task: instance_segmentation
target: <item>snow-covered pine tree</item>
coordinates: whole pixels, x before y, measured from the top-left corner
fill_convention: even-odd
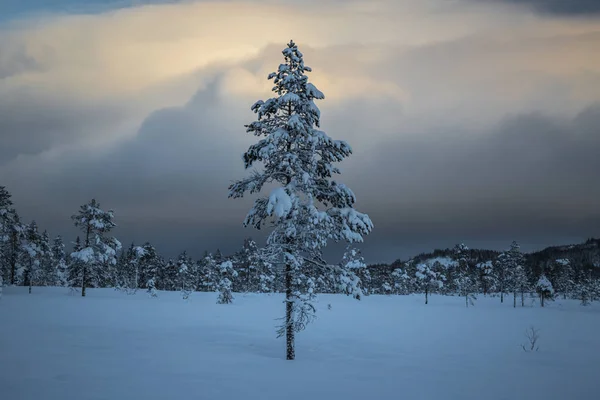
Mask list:
[[[57,267],[52,250],[48,233],[44,231],[41,236],[40,244],[41,256],[41,269],[40,284],[44,286],[58,286],[58,278]]]
[[[270,293],[276,291],[276,272],[274,267],[271,263],[266,261],[258,260],[258,289],[258,293]]]
[[[542,274],[538,280],[536,284],[536,290],[540,299],[541,308],[545,306],[545,300],[553,300],[554,291],[553,287],[551,283],[548,279],[545,274]]]
[[[483,291],[484,297],[490,292],[494,290],[496,286],[496,279],[494,273],[493,261],[485,261],[487,262],[478,263],[476,266],[480,273],[481,286]]]
[[[86,288],[98,283],[103,277],[104,273],[103,269],[109,265],[116,265],[117,261],[117,253],[121,248],[121,243],[113,237],[104,236],[117,225],[113,222],[114,215],[112,210],[104,211],[100,208],[100,204],[94,198],[89,202],[81,206],[78,214],[71,216],[75,226],[84,232],[84,239],[81,250],[72,252],[71,257],[79,261],[81,269],[81,284],[82,289],[81,293],[84,298],[86,294]]]
[[[436,261],[433,266],[428,263],[421,263],[417,264],[416,269],[415,278],[419,285],[425,293],[425,304],[428,304],[428,300],[429,294],[433,289],[438,289],[443,287],[445,279],[445,276],[438,271],[443,267]]]
[[[177,263],[174,259],[169,259],[165,264],[161,272],[159,281],[160,285],[158,286],[161,290],[170,291],[174,291],[179,290],[178,279],[178,268]]]
[[[0,275],[3,275],[5,284],[16,285],[19,279],[18,272],[18,263],[23,250],[22,245],[22,241],[24,237],[25,226],[20,221],[18,214],[12,205],[11,195],[4,186],[0,186]]]
[[[235,270],[231,261],[224,261],[218,266],[217,271],[218,277],[217,290],[219,293],[217,300],[217,304],[228,304],[233,302],[232,285],[232,279],[236,277],[237,273]]]
[[[38,231],[37,222],[33,221],[26,227],[23,245],[23,264],[25,268],[24,273],[24,279],[23,284],[29,287],[28,292],[32,294],[32,286],[40,284],[42,274],[41,267],[41,263],[43,258],[42,243],[42,237]]]
[[[248,237],[244,242],[242,249],[236,256],[238,263],[240,272],[238,278],[241,281],[238,289],[247,293],[250,292],[254,292],[258,290],[258,281],[260,280],[258,274],[258,249],[255,241]]]
[[[58,235],[53,242],[51,251],[55,265],[57,284],[59,286],[67,286],[67,263],[66,259],[65,246],[62,237]]]
[[[3,281],[8,281],[10,274],[10,264],[9,260],[10,248],[9,244],[10,242],[11,226],[13,223],[13,213],[11,195],[4,186],[0,186],[0,277],[4,277]]]
[[[527,274],[525,268],[525,261],[522,253],[521,253],[519,244],[515,241],[513,241],[507,253],[508,271],[507,275],[508,277],[508,283],[513,293],[513,307],[516,308],[517,298],[517,294],[520,293],[521,297],[521,306],[524,307],[524,293],[529,287]]]
[[[194,290],[195,283],[194,281],[193,260],[187,256],[187,252],[185,251],[178,257],[177,264],[178,278],[179,288],[181,292],[182,298],[185,300],[189,299],[189,297]]]
[[[121,290],[128,294],[135,294],[140,286],[140,278],[141,260],[145,254],[145,249],[132,243],[128,249],[123,259],[119,262],[120,266],[117,276],[117,283],[116,288]]]
[[[202,258],[198,263],[198,281],[197,285],[199,289],[205,292],[215,292],[218,281],[217,264],[212,254],[205,252],[205,254]]]
[[[408,263],[404,264],[404,268],[398,268],[394,269],[391,275],[394,280],[394,286],[396,294],[407,295],[412,292],[412,285],[413,281],[410,276],[407,272]]]
[[[511,261],[509,251],[505,251],[500,254],[497,258],[494,263],[494,268],[496,272],[496,276],[498,285],[498,289],[500,292],[501,304],[504,300],[504,295],[507,291],[509,285],[510,279],[510,272]]]
[[[149,296],[154,297],[158,297],[157,289],[159,286],[159,280],[160,272],[163,267],[163,262],[156,250],[148,241],[143,246],[143,254],[140,259],[140,269],[142,272],[140,279],[141,283],[145,282],[145,287]]]
[[[579,298],[581,302],[581,305],[585,306],[589,305],[592,299],[592,281],[589,274],[582,270],[579,274],[578,284],[576,289],[579,294]]]
[[[265,184],[280,184],[269,195],[258,199],[244,221],[245,226],[253,226],[259,229],[272,217],[273,229],[267,240],[266,252],[269,256],[268,262],[285,264],[285,319],[278,332],[285,331],[286,343],[286,358],[292,361],[295,357],[295,333],[302,330],[314,317],[314,307],[310,302],[312,294],[303,292],[309,285],[310,274],[303,274],[301,270],[310,266],[320,268],[327,267],[322,257],[322,250],[330,239],[335,241],[360,242],[365,234],[370,232],[373,226],[369,217],[356,211],[353,207],[355,196],[349,188],[332,180],[332,176],[341,172],[333,163],[341,161],[353,152],[346,142],[331,139],[326,133],[317,129],[320,125],[320,112],[313,100],[324,98],[324,94],[309,82],[305,73],[312,70],[304,64],[303,56],[294,42],[290,41],[282,52],[285,60],[268,78],[274,80],[273,90],[277,97],[255,103],[251,108],[258,116],[257,120],[246,126],[247,132],[262,138],[243,155],[245,167],[249,168],[258,162],[263,164],[263,171],[254,171],[248,178],[231,184],[229,196],[235,198],[242,197],[246,192],[259,193]],[[304,282],[302,276],[308,277]]]
[[[70,289],[70,293],[74,294],[75,289],[78,287],[82,287],[82,277],[83,265],[79,258],[73,257],[69,254],[67,258],[67,285]],[[79,235],[73,243],[73,250],[72,254],[78,254],[83,248]]]
[[[471,276],[469,264],[469,250],[467,246],[461,243],[455,246],[453,250],[453,256],[457,263],[456,268],[456,272],[455,283],[459,293],[465,298],[465,303],[467,308],[475,303],[477,289],[476,284]]]
[[[337,288],[337,292],[352,296],[359,301],[365,296],[369,295],[368,285],[371,279],[369,272],[360,251],[351,245],[348,245],[338,269],[334,270],[338,281]]]
[[[555,259],[555,267],[558,271],[557,283],[556,287],[557,291],[563,294],[563,299],[567,299],[567,298],[575,288],[574,275],[574,271],[572,267],[571,263],[569,259]]]

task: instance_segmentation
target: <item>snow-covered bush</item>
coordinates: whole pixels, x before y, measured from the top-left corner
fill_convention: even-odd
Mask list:
[[[537,292],[540,299],[541,307],[544,307],[545,300],[552,300],[554,295],[554,290],[552,284],[543,273],[538,280],[535,287]]]

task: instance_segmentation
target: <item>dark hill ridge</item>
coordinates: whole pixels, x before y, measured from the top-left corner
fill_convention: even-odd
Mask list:
[[[527,274],[531,280],[537,279],[543,271],[552,282],[558,276],[561,267],[556,263],[556,259],[568,259],[577,275],[582,275],[600,278],[600,239],[592,238],[582,243],[547,247],[545,249],[525,254],[525,265]],[[408,260],[397,260],[389,264],[373,264],[368,267],[372,278],[371,287],[376,294],[382,285],[393,282],[392,272],[399,268],[405,269],[406,263],[415,264],[437,258],[453,258],[453,249],[437,249],[429,253],[422,253]],[[471,266],[474,268],[476,264],[495,260],[502,252],[488,249],[470,249],[468,252]]]

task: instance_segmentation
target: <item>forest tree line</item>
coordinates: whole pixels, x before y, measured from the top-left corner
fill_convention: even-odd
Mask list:
[[[185,299],[194,291],[219,292],[219,302],[231,302],[235,292],[271,293],[284,291],[284,275],[281,266],[262,260],[258,246],[250,237],[235,254],[223,255],[220,251],[210,252],[195,260],[184,251],[177,258],[163,258],[151,243],[123,245],[109,233],[115,225],[112,211],[103,211],[94,199],[73,216],[74,225],[81,229],[81,234],[72,243],[72,251],[68,251],[62,236],[51,237],[46,231],[41,231],[35,221],[23,223],[12,204],[10,192],[0,186],[0,279],[6,285],[29,286],[64,286],[83,291],[87,288],[115,288],[131,293],[142,289],[155,297],[158,290],[181,291]],[[385,264],[366,265],[358,249],[349,246],[339,264],[342,269],[353,270],[352,281],[333,273],[312,268],[305,271],[315,293],[335,293],[354,294],[359,297],[371,294],[391,295],[424,294],[427,303],[429,294],[464,296],[467,306],[474,303],[478,295],[493,295],[522,305],[526,296],[544,294],[546,301],[557,296],[579,299],[583,305],[600,298],[600,239],[591,239],[583,244],[548,248],[536,253],[522,253],[516,241],[505,251],[470,249],[461,243],[452,248],[419,255],[409,260]]]

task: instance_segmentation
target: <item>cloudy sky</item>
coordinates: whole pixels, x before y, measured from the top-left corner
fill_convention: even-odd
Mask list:
[[[334,138],[348,140],[356,153],[342,164],[342,178],[358,195],[357,208],[371,216],[376,227],[362,247],[368,262],[385,262],[463,241],[471,247],[504,248],[517,239],[525,251],[600,235],[600,4],[595,0],[460,0],[296,1],[4,0],[0,2],[0,185],[7,186],[22,217],[72,241],[77,233],[68,217],[94,196],[104,208],[114,208],[118,227],[115,233],[124,243],[150,241],[167,257],[187,249],[195,256],[218,247],[227,254],[240,246],[244,237],[261,235],[240,225],[252,201],[227,199],[227,184],[246,175],[240,157],[253,139],[242,126],[254,119],[250,104],[270,96],[270,84],[266,77],[282,60],[281,51],[290,38],[297,42],[313,72],[309,79],[326,94],[320,103],[323,129]]]

